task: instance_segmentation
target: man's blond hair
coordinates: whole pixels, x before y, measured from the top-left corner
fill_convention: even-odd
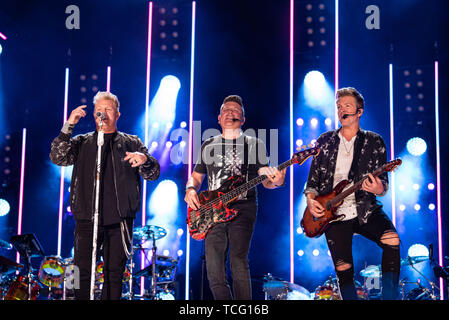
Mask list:
[[[100,91],[94,96],[93,101],[94,106],[99,100],[104,99],[113,101],[116,107],[117,107],[117,111],[119,111],[120,105],[120,103],[116,95],[106,91]]]

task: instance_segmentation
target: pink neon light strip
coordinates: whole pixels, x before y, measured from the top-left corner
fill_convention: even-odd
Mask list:
[[[24,185],[24,181],[25,175],[24,177],[25,169],[25,162],[26,140],[26,132],[27,134],[26,128],[23,129],[22,146],[21,162],[20,181],[19,203],[18,218],[17,236],[22,234],[22,228],[23,208],[23,203]],[[20,264],[20,255],[21,254],[17,253],[16,258],[16,262]]]
[[[443,238],[442,221],[441,202],[441,180],[440,147],[439,120],[439,78],[438,61],[435,61],[435,114],[436,136],[436,153],[437,185],[437,208],[438,230],[438,242],[439,264],[441,266],[443,266]],[[444,301],[445,290],[442,277],[440,280],[440,299]]]
[[[393,66],[391,63],[389,66],[389,82],[390,116],[390,152],[392,161],[395,157],[394,140],[394,111],[393,106],[394,108],[393,99]],[[395,178],[395,174],[393,170],[391,173],[391,187],[390,187],[392,194],[392,221],[394,226],[396,226],[396,209]]]
[[[336,95],[338,88],[339,90],[339,0],[335,0],[335,62],[334,60],[335,68],[334,80],[335,90],[334,88],[335,92]],[[339,120],[338,119],[338,114],[336,106],[334,104],[334,110],[335,118],[334,123],[335,121],[335,129],[339,128],[338,127]]]
[[[289,60],[290,72],[289,78],[290,84],[289,96],[290,116],[290,143],[291,157],[294,152],[293,125],[293,87],[294,59],[294,0],[290,0],[290,56]],[[290,171],[290,192],[289,196],[290,206],[290,221],[289,219],[290,227],[290,282],[293,283],[294,281],[294,235],[293,231],[294,227],[294,206],[293,185],[294,187],[293,179],[293,175],[294,171],[292,167],[289,171]]]
[[[0,32],[0,38],[4,39],[2,40],[7,40],[7,38],[4,34]]]
[[[107,80],[106,91],[109,92],[110,92],[111,82],[111,68],[109,65],[107,68]]]
[[[194,63],[195,41],[195,31],[196,9],[196,3],[194,0],[192,3],[192,15],[191,38],[191,54],[190,77],[190,85],[189,108],[189,129],[188,160],[188,177],[190,177],[192,171],[193,163],[193,104],[194,82]],[[185,300],[189,300],[190,282],[189,283],[190,275],[190,238],[187,234],[186,239],[186,261],[185,294]]]
[[[57,255],[61,257],[62,230],[62,224],[64,208],[63,209],[64,187],[65,171],[65,167],[61,167],[60,182],[59,210],[58,215],[58,234],[57,251]],[[67,121],[68,107],[68,95],[69,73],[69,68],[65,68],[65,79],[64,100],[63,121],[63,125]]]
[[[148,148],[149,116],[149,103],[150,81],[151,59],[152,37],[152,30],[153,2],[149,2],[148,17],[148,27],[147,50],[147,58],[146,81],[146,85],[145,108],[145,130],[144,145]],[[146,180],[143,181],[142,196],[142,216],[141,225],[144,226],[146,225],[146,208],[147,188],[147,184]],[[140,293],[143,297],[145,290],[145,281],[144,277],[141,277],[141,289]],[[143,269],[145,266],[145,255],[142,251],[141,256],[141,268]]]

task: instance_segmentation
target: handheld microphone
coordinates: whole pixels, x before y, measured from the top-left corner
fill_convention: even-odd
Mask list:
[[[100,120],[104,120],[108,117],[106,117],[106,113],[102,112],[97,112],[96,115],[99,119],[100,117]]]

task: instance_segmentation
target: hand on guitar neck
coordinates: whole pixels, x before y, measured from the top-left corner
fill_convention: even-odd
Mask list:
[[[370,173],[369,173],[367,178],[363,181],[362,185],[362,189],[365,191],[372,193],[376,195],[381,195],[384,191],[384,187],[381,181],[377,176],[375,177]]]

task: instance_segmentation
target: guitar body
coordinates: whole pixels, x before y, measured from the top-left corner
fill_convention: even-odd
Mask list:
[[[203,240],[214,225],[232,220],[238,215],[238,210],[229,208],[228,205],[238,199],[240,195],[255,187],[267,179],[267,175],[260,175],[246,182],[242,176],[232,176],[225,181],[219,189],[212,191],[201,191],[198,195],[200,206],[198,210],[194,210],[188,207],[187,214],[187,224],[189,232],[192,238],[196,240]],[[310,157],[319,154],[320,150],[318,146],[295,153],[291,159],[279,165],[277,168],[280,171],[295,163],[301,165]]]
[[[238,212],[237,210],[228,208],[227,205],[236,199],[233,199],[225,203],[220,200],[221,196],[244,183],[244,179],[239,176],[231,176],[219,189],[212,191],[203,191],[198,194],[200,204],[200,208],[198,210],[194,210],[189,207],[187,214],[187,223],[190,234],[194,240],[200,240],[204,239],[212,227],[216,224],[229,221],[233,219],[237,216]]]
[[[342,215],[338,216],[335,213],[342,202],[339,203],[333,206],[331,206],[329,202],[339,194],[341,193],[348,183],[348,180],[343,180],[334,188],[332,192],[326,195],[321,196],[317,196],[314,200],[318,201],[322,206],[326,209],[323,216],[319,218],[315,218],[307,207],[303,215],[301,222],[301,226],[303,230],[305,235],[312,238],[321,236],[327,229],[330,225],[335,222],[340,221],[346,216]]]

